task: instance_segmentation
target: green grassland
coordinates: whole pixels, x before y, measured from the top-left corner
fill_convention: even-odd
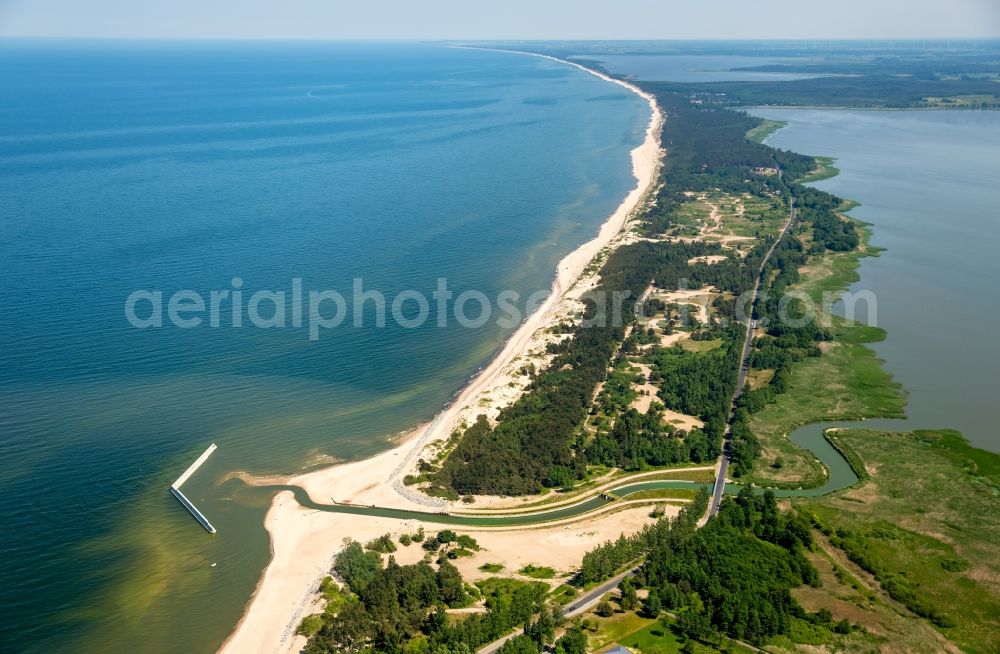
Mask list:
[[[873,578],[847,559],[842,552],[832,550],[828,541],[817,531],[816,536],[819,546],[806,556],[819,572],[821,583],[819,587],[804,586],[793,590],[793,596],[807,611],[816,612],[824,609],[831,612],[833,622],[845,620],[855,627],[849,634],[827,633],[824,644],[828,650],[847,653],[865,653],[878,651],[884,645],[886,650],[928,654],[941,651],[943,638],[927,622],[911,614],[881,591]],[[769,644],[767,650],[777,652],[796,652],[796,645],[788,638],[775,638]]]
[[[726,236],[753,237],[766,234],[776,234],[783,225],[787,215],[787,209],[779,199],[768,199],[748,194],[737,195],[715,191],[679,206],[672,220],[674,224],[666,233],[671,236],[690,237],[703,236],[708,242]],[[715,224],[711,217],[713,207],[718,211],[719,228],[714,230]]]
[[[697,340],[683,339],[677,343],[686,351],[701,353],[713,350],[721,346],[723,342],[722,339]]]
[[[479,589],[484,599],[495,598],[504,598],[509,599],[518,588],[529,585],[535,586],[547,592],[550,585],[543,582],[527,582],[511,578],[503,577],[491,577],[486,579],[475,582],[475,586]]]
[[[673,654],[682,652],[684,644],[682,637],[680,637],[662,621],[644,628],[620,640],[621,644],[635,651],[639,651],[643,654]],[[702,643],[693,643],[693,651],[697,654],[713,654],[721,650]],[[745,648],[737,646],[730,646],[729,651],[738,652],[751,651]]]
[[[815,157],[817,165],[815,169],[807,175],[795,181],[802,183],[811,183],[831,178],[839,174],[839,170],[835,165],[835,159],[823,156]]]
[[[800,425],[827,420],[848,420],[866,417],[902,417],[906,399],[900,387],[882,367],[881,362],[867,345],[885,338],[885,330],[856,323],[850,324],[836,316],[830,316],[830,327],[835,339],[824,346],[823,356],[803,360],[793,366],[789,391],[778,396],[776,401],[751,417],[750,426],[762,444],[763,452],[748,480],[758,485],[808,487],[820,485],[825,479],[826,471],[812,454],[788,440],[787,435]],[[800,271],[801,280],[789,289],[804,293],[820,306],[833,300],[837,294],[858,278],[856,270],[860,258],[877,253],[867,245],[870,232],[862,228],[863,239],[861,248],[857,251],[817,255]]]
[[[675,472],[666,470],[661,474],[644,475],[641,479],[643,481],[647,480],[660,479],[682,480],[712,484],[715,480],[714,470],[689,470],[688,471],[680,470]]]
[[[650,626],[655,625],[656,621],[642,617],[633,612],[617,613],[606,618],[599,617],[592,613],[587,615],[587,622],[591,625],[593,630],[588,634],[589,650],[596,651],[614,644],[626,637]]]
[[[899,434],[864,430],[839,431],[838,444],[863,464],[861,484],[823,498],[796,500],[794,505],[812,515],[815,523],[829,536],[829,543],[878,582],[878,588],[890,596],[892,602],[906,607],[911,620],[916,613],[935,625],[942,634],[968,652],[1000,652],[1000,596],[997,592],[997,581],[1000,577],[1000,455],[973,448],[955,431],[919,431]]]
[[[749,140],[758,143],[762,143],[771,135],[787,125],[787,121],[769,120],[764,120],[761,124],[747,132],[746,137]]]
[[[556,573],[554,569],[550,567],[540,567],[529,564],[518,570],[518,574],[530,577],[536,579],[551,579],[555,577]]]
[[[788,217],[788,209],[780,199],[767,199],[747,194],[738,197],[731,194],[712,193],[707,200],[719,207],[722,227],[721,234],[751,237],[759,235],[777,234],[783,226]],[[742,206],[742,213],[737,209]]]
[[[623,645],[635,652],[646,654],[679,654],[682,650],[686,639],[673,629],[671,619],[665,616],[658,620],[649,619],[631,611],[619,612],[605,618],[599,617],[591,611],[582,622],[588,628],[588,651],[599,652],[609,650],[617,644]],[[721,651],[740,653],[754,651],[747,647],[731,641],[726,642],[725,649],[721,650],[707,643],[692,641],[693,651],[697,654],[714,654]]]

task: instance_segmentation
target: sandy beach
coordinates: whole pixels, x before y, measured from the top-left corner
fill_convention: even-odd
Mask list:
[[[428,448],[450,435],[455,427],[484,412],[491,420],[524,391],[529,379],[518,371],[530,362],[540,369],[547,363],[546,345],[561,336],[550,333],[547,328],[578,316],[582,308],[580,296],[598,282],[591,262],[626,240],[624,227],[655,187],[660,156],[659,137],[662,115],[653,97],[634,86],[576,64],[533,53],[511,53],[532,55],[571,65],[640,95],[649,103],[651,114],[644,142],[630,152],[636,186],[598,230],[598,235],[560,260],[549,298],[519,326],[500,352],[432,422],[408,432],[395,447],[369,459],[339,465],[281,480],[301,487],[317,502],[339,501],[422,510],[447,503],[406,489],[401,480]],[[219,651],[234,654],[253,652],[297,652],[306,642],[294,632],[302,617],[316,611],[316,589],[346,537],[363,542],[386,533],[398,534],[416,531],[419,522],[329,513],[303,508],[288,491],[277,494],[264,520],[271,540],[272,557],[240,622]],[[620,510],[531,529],[534,547],[526,553],[523,543],[524,528],[499,529],[460,529],[473,533],[485,550],[475,557],[462,561],[461,571],[470,578],[477,578],[477,566],[486,561],[504,562],[512,569],[524,564],[551,565],[564,572],[576,565],[588,549],[623,532],[635,531],[650,520],[647,507]],[[419,547],[403,548],[397,558],[405,563],[410,550],[419,551]],[[439,526],[425,525],[426,531],[435,532]]]

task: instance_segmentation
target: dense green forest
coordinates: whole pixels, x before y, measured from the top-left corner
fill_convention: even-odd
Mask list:
[[[572,337],[550,348],[555,357],[551,365],[534,379],[526,394],[500,413],[496,427],[487,431],[480,422],[470,427],[439,471],[430,476],[435,483],[462,494],[471,493],[518,495],[538,492],[553,475],[554,468],[571,470],[578,479],[583,477],[588,462],[585,444],[580,441],[581,426],[591,404],[595,387],[606,378],[614,355],[625,337],[625,321],[610,315],[613,303],[609,298],[616,292],[624,295],[620,316],[631,318],[635,313],[635,302],[652,282],[661,288],[674,289],[683,278],[693,285],[712,284],[741,292],[752,286],[752,275],[721,266],[690,265],[689,259],[717,250],[705,243],[640,242],[617,249],[602,268],[600,285],[589,295],[584,320],[589,321],[574,328]],[[729,385],[722,376],[723,387],[730,388],[735,380],[736,362],[730,360]],[[760,260],[761,253],[747,259],[746,266]],[[720,428],[714,436],[722,437]]]
[[[726,499],[717,517],[699,531],[696,523],[708,504],[708,491],[704,487],[697,498],[674,519],[661,519],[640,532],[603,545],[586,554],[574,584],[585,585],[603,580],[644,559],[634,582],[650,589],[645,611],[670,610],[680,614],[679,627],[691,638],[706,639],[717,633],[753,642],[787,631],[791,616],[804,617],[802,610],[790,599],[789,590],[804,583],[816,583],[816,574],[801,552],[811,544],[809,520],[794,514],[779,514],[773,494],[756,495],[748,488],[735,499]],[[546,585],[515,582],[482,585],[482,591],[464,583],[459,571],[442,556],[434,566],[427,562],[399,566],[391,556],[385,565],[379,555],[352,541],[335,557],[334,572],[345,582],[341,590],[326,588],[330,602],[305,650],[308,654],[326,654],[360,651],[418,654],[469,653],[523,625],[525,631],[500,651],[537,653],[549,646],[566,654],[586,651],[586,635],[575,626],[556,639],[557,619],[545,603]],[[455,619],[445,609],[468,606],[482,592],[487,611]]]
[[[974,43],[921,41],[873,43],[851,42],[825,42],[821,44],[784,43],[780,53],[784,61],[777,63],[771,61],[776,52],[763,43],[737,42],[627,42],[523,44],[515,48],[574,60],[612,75],[601,63],[602,55],[720,55],[744,57],[762,57],[763,64],[737,66],[734,71],[809,74],[817,77],[777,81],[742,81],[691,83],[671,83],[642,82],[644,87],[687,94],[697,94],[702,101],[731,106],[779,105],[893,108],[941,107],[958,108],[1000,108],[1000,60],[996,54],[1000,44],[997,40]]]
[[[517,626],[524,624],[542,609],[542,601],[546,588],[544,584],[519,584],[490,593],[485,600],[487,611],[456,622],[445,613],[446,608],[465,607],[473,600],[470,591],[478,595],[479,591],[466,585],[457,569],[444,557],[439,558],[436,569],[427,562],[401,566],[391,557],[385,566],[377,553],[364,550],[360,544],[352,541],[335,558],[334,571],[344,582],[344,588],[335,594],[322,617],[321,627],[311,636],[305,651],[309,654],[319,654],[362,651],[448,654],[473,652],[480,646],[498,638]]]
[[[936,51],[916,50],[909,52],[876,52],[864,57],[845,55],[821,58],[807,57],[798,62],[774,63],[734,68],[738,71],[811,74],[816,75],[833,75],[902,76],[925,80],[937,80],[950,78],[971,79],[980,76],[990,76],[1000,73],[1000,65],[997,61],[995,51]]]
[[[773,242],[763,235],[745,258],[729,257],[717,264],[689,263],[694,257],[720,252],[718,243],[642,241],[616,249],[602,267],[600,284],[586,300],[585,323],[572,328],[571,337],[550,348],[556,358],[531,382],[527,393],[501,412],[494,427],[481,420],[466,428],[439,469],[425,470],[433,493],[521,495],[539,492],[545,486],[568,487],[585,476],[589,464],[601,464],[628,469],[713,460],[720,452],[736,378],[743,333],[741,325],[712,325],[704,337],[721,338],[723,346],[707,353],[693,353],[678,349],[655,349],[651,366],[665,407],[701,418],[705,427],[684,434],[621,405],[611,429],[591,437],[582,429],[598,384],[608,379],[616,357],[630,350],[629,342],[620,348],[635,310],[635,301],[651,284],[660,289],[677,289],[682,279],[691,289],[710,285],[734,298],[752,289],[760,263]],[[741,113],[691,102],[690,94],[658,91],[657,100],[670,118],[664,125],[662,140],[669,153],[662,168],[663,186],[641,225],[646,234],[655,237],[670,227],[692,191],[720,190],[769,198],[796,198],[803,222],[811,224],[813,248],[848,249],[858,244],[854,227],[834,213],[841,200],[788,181],[808,174],[815,166],[814,159],[749,141],[744,135],[761,121]],[[770,394],[755,393],[736,416],[733,432],[734,473],[748,472],[760,449],[745,422],[745,416],[782,389],[784,371],[770,387]],[[800,241],[789,236],[778,248],[770,268],[791,270],[805,261]],[[766,355],[786,346],[792,337],[774,331],[774,343],[760,344]],[[626,296],[618,316],[609,315],[614,293]],[[753,175],[753,169],[779,167],[783,176]],[[735,307],[722,302],[715,308],[721,317],[733,317]],[[800,355],[798,348],[786,353],[789,361]]]
[[[728,106],[786,105],[791,106],[824,106],[870,108],[915,108],[940,105],[927,98],[956,98],[966,96],[982,96],[968,108],[1000,107],[1000,93],[997,82],[990,79],[922,79],[884,75],[870,75],[862,81],[855,77],[838,76],[812,78],[780,82],[644,83],[644,88],[654,88],[658,91],[694,94],[705,102]],[[956,103],[954,107],[964,106]]]
[[[707,487],[702,487],[693,501],[681,509],[677,517],[673,520],[662,519],[631,536],[621,535],[617,540],[606,542],[585,554],[574,581],[579,585],[584,586],[608,579],[646,555],[655,544],[663,540],[663,532],[667,531],[676,535],[692,533],[696,528],[697,522],[706,510],[710,497]]]
[[[805,612],[791,599],[790,590],[803,584],[818,584],[818,574],[803,554],[812,543],[809,518],[793,513],[779,514],[773,492],[755,495],[750,487],[745,487],[737,497],[725,500],[717,517],[700,529],[662,529],[654,532],[645,563],[638,576],[657,598],[655,605],[680,613],[678,624],[688,636],[701,640],[720,634],[757,644],[776,634],[788,633],[792,619],[805,617]]]

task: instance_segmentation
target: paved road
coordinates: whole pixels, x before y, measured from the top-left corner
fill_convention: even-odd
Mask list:
[[[724,438],[723,451],[708,513],[708,517],[716,515],[722,498],[729,464],[729,452],[733,414],[737,401],[742,394],[749,368],[749,356],[753,337],[752,312],[747,318],[746,331],[736,389],[731,400],[730,415]],[[572,618],[588,610],[606,594],[616,588],[623,579],[635,573],[641,566],[635,566],[585,593],[563,608],[562,615],[567,618]],[[796,209],[793,203],[790,209],[789,217],[778,237],[769,249],[762,261],[753,290],[752,301],[749,306],[752,308],[760,296],[763,272],[766,265],[778,244],[788,231],[796,219]],[[523,630],[518,630],[489,644],[478,650],[477,654],[493,654],[507,641],[523,633]]]
[[[634,574],[642,565],[638,565],[606,581],[577,598],[562,609],[562,615],[566,618],[572,618],[588,610],[592,606],[598,603],[603,596],[617,587],[623,579]]]
[[[599,602],[602,597],[616,588],[623,579],[634,574],[641,567],[637,565],[611,578],[585,593],[563,608],[561,613],[564,618],[572,618],[583,613]],[[523,629],[519,629],[514,632],[485,646],[477,651],[477,654],[493,654],[509,640],[523,633]]]
[[[730,415],[724,436],[723,450],[707,516],[711,517],[717,514],[722,499],[730,461],[730,451],[733,419],[737,401],[742,394],[749,368],[749,358],[753,335],[753,330],[751,326],[753,321],[752,308],[759,298],[763,279],[763,273],[766,265],[777,246],[795,221],[797,210],[793,201],[789,213],[789,217],[777,238],[767,252],[761,263],[753,291],[752,300],[749,306],[751,310],[746,319],[746,334],[742,350],[741,361],[736,388],[731,399]]]

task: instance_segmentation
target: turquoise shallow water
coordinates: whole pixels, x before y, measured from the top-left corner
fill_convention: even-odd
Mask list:
[[[269,555],[261,521],[268,496],[223,478],[231,471],[292,472],[330,459],[366,456],[384,447],[391,436],[432,415],[497,349],[510,330],[490,322],[480,330],[437,326],[433,305],[429,323],[417,329],[340,326],[311,341],[306,328],[267,329],[222,327],[133,329],[124,316],[124,299],[135,289],[231,290],[233,276],[242,278],[244,291],[289,290],[295,277],[308,289],[337,289],[350,297],[354,277],[392,297],[405,288],[429,294],[442,276],[454,292],[547,291],[559,258],[590,237],[634,184],[627,152],[641,141],[649,110],[635,95],[567,66],[531,57],[410,44],[376,44],[7,42],[0,47],[0,329],[0,514],[5,524],[0,575],[0,651],[212,651],[236,622]],[[213,440],[221,448],[184,488],[220,531],[208,537],[165,490],[168,484]]]

